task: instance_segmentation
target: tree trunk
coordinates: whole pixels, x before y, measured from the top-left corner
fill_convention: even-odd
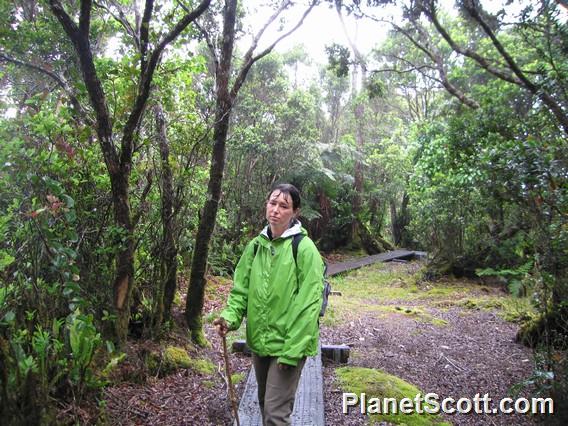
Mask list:
[[[387,251],[395,249],[389,242],[379,235],[373,235],[364,223],[359,222],[358,227],[361,244],[367,253],[370,255],[381,253]]]
[[[232,88],[229,91],[229,81],[231,73],[231,62],[235,33],[237,0],[226,0],[223,12],[223,37],[219,61],[213,45],[206,32],[204,35],[214,57],[216,77],[216,106],[214,130],[214,143],[210,171],[207,198],[199,224],[192,261],[192,267],[186,305],[186,319],[193,342],[199,345],[207,345],[203,334],[201,316],[204,299],[205,275],[209,244],[213,231],[220,199],[225,159],[225,147],[233,103],[250,69],[254,63],[271,52],[278,42],[292,33],[299,27],[318,1],[313,0],[296,25],[289,31],[280,36],[277,40],[258,54],[253,56],[259,40],[268,25],[276,20],[280,13],[284,11],[290,3],[286,2],[282,3],[276,12],[270,17],[268,22],[254,38],[249,50],[245,53],[241,67],[236,75]]]
[[[390,201],[390,206],[392,230],[393,240],[395,246],[405,245],[408,244],[408,239],[406,235],[406,227],[409,223],[410,217],[409,219],[408,207],[409,197],[406,191],[403,195],[401,206],[399,211],[397,211],[395,199]]]
[[[336,10],[346,36],[353,52],[355,59],[355,65],[352,72],[352,91],[351,96],[355,103],[354,115],[355,119],[357,153],[360,154],[355,158],[354,173],[354,193],[352,199],[352,214],[351,237],[352,244],[357,245],[361,244],[364,236],[360,235],[360,213],[362,205],[363,175],[363,166],[359,156],[363,154],[365,139],[364,130],[366,123],[364,123],[365,111],[365,101],[361,100],[357,100],[357,95],[361,92],[358,88],[358,71],[361,70],[361,83],[364,87],[366,83],[367,64],[365,59],[361,54],[356,45],[349,35],[342,16],[340,2],[336,2]]]
[[[186,318],[192,341],[199,345],[205,344],[202,328],[201,314],[204,302],[205,276],[209,245],[213,231],[220,198],[225,157],[225,143],[229,125],[230,105],[219,106],[216,115],[216,123],[214,131],[214,144],[210,172],[210,178],[208,186],[207,198],[200,221],[196,237],[196,242],[193,254],[189,288],[186,303]]]
[[[359,157],[363,152],[364,145],[363,120],[365,108],[363,104],[359,103],[355,107],[356,140],[357,148],[357,155],[355,159],[354,172],[354,191],[352,199],[352,216],[351,239],[354,244],[358,244],[360,240],[360,236],[359,217],[362,205],[361,196],[363,188],[363,176],[362,163]]]
[[[130,307],[134,269],[134,259],[135,245],[133,235],[134,228],[132,222],[129,201],[129,173],[121,167],[118,172],[111,175],[112,196],[115,213],[115,222],[124,233],[124,240],[117,254],[116,263],[116,276],[113,286],[114,302],[117,318],[115,329],[116,336],[119,342],[125,342],[128,334],[128,325],[130,317]]]
[[[162,191],[161,198],[161,216],[163,231],[160,254],[161,258],[160,263],[160,268],[159,287],[157,292],[154,321],[154,330],[157,332],[162,323],[170,318],[171,312],[171,308],[174,298],[177,282],[177,255],[178,251],[175,240],[174,200],[174,196],[171,167],[169,161],[170,150],[166,132],[166,126],[163,111],[160,105],[157,105],[155,109],[155,115],[158,132],[158,140],[161,162],[161,187]]]
[[[216,107],[214,131],[214,143],[210,168],[210,175],[207,194],[207,199],[200,219],[193,253],[189,287],[186,302],[186,319],[192,341],[197,344],[203,346],[206,342],[203,332],[201,315],[204,301],[205,277],[209,246],[215,223],[221,192],[223,173],[225,162],[225,148],[232,106],[232,100],[229,90],[230,67],[234,41],[237,0],[227,0],[224,10],[223,45],[218,69],[216,75]]]

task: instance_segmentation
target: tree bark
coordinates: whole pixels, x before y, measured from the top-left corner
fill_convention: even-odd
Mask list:
[[[154,328],[155,332],[159,331],[159,327],[170,318],[171,312],[171,307],[174,299],[177,283],[177,255],[178,251],[175,240],[174,192],[173,187],[172,171],[169,160],[170,151],[169,144],[166,132],[166,125],[162,107],[158,104],[155,108],[155,116],[158,133],[158,140],[161,163],[161,218],[163,231],[160,254],[160,266],[159,287],[157,293],[154,320]]]
[[[357,152],[354,167],[354,190],[352,200],[352,214],[351,237],[352,242],[357,243],[360,239],[359,233],[360,229],[359,223],[359,216],[361,211],[362,201],[363,179],[363,166],[359,156],[363,154],[364,146],[365,143],[363,134],[365,106],[361,103],[356,105],[354,113],[356,129],[356,138]]]
[[[370,255],[381,253],[387,251],[395,249],[391,244],[380,235],[373,235],[370,231],[365,224],[360,222],[358,226],[360,239],[361,239],[361,244],[367,253]]]
[[[366,85],[367,68],[367,64],[365,59],[358,49],[355,43],[349,35],[342,15],[340,2],[336,2],[336,10],[344,31],[354,55],[355,59],[355,64],[353,72],[352,89],[352,99],[355,101],[354,114],[356,130],[356,138],[357,154],[354,165],[354,190],[352,200],[351,242],[355,245],[361,243],[365,246],[372,246],[365,244],[366,237],[362,231],[359,217],[362,205],[363,175],[363,166],[360,157],[363,154],[365,142],[364,128],[366,123],[364,122],[365,112],[365,104],[362,100],[358,101],[356,98],[359,93],[357,86],[356,77],[358,67],[361,67],[361,76],[362,84]]]
[[[202,320],[201,316],[204,300],[204,291],[206,282],[205,275],[210,241],[213,231],[220,197],[225,159],[225,147],[229,124],[232,101],[229,89],[229,83],[235,30],[237,0],[227,0],[223,12],[224,20],[221,56],[216,73],[216,107],[214,131],[213,137],[214,141],[207,195],[207,199],[200,219],[196,237],[196,242],[193,254],[189,288],[186,300],[186,320],[190,331],[191,339],[197,344],[202,345],[206,344],[202,329]]]
[[[406,228],[410,221],[408,210],[409,197],[408,193],[404,192],[399,212],[396,208],[396,201],[391,199],[390,203],[391,219],[392,227],[393,241],[395,246],[405,245],[408,244],[408,239],[406,236]]]

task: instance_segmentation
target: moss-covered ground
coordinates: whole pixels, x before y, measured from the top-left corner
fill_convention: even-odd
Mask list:
[[[359,396],[359,402],[355,408],[361,410],[361,405],[368,414],[372,424],[386,422],[393,424],[403,424],[409,426],[451,425],[442,419],[439,415],[429,414],[425,411],[425,404],[419,402],[420,408],[412,413],[401,413],[387,402],[385,405],[385,399],[392,399],[399,401],[405,398],[413,402],[417,394],[425,395],[417,387],[395,376],[386,373],[378,369],[355,367],[341,367],[336,370],[337,377],[343,390]],[[364,404],[360,399],[363,394]]]
[[[381,314],[410,315],[420,321],[442,326],[446,324],[444,320],[437,318],[433,309],[426,309],[419,307],[427,305],[441,311],[457,306],[470,310],[494,310],[507,321],[521,321],[532,318],[534,310],[528,298],[516,298],[503,292],[502,288],[483,285],[470,280],[449,278],[434,283],[422,281],[422,271],[418,269],[410,273],[406,268],[393,268],[389,264],[377,263],[330,279],[334,291],[340,292],[343,296],[331,296],[333,300],[323,320],[323,325],[332,326],[348,319],[354,311],[372,312]]]

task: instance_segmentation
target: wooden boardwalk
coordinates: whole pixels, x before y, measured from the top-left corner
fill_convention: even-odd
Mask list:
[[[328,265],[327,275],[331,276],[350,270],[355,269],[378,262],[388,262],[394,260],[410,260],[417,256],[417,252],[405,250],[395,250],[370,256],[355,260],[331,264]]]
[[[325,426],[325,420],[323,398],[323,386],[321,352],[321,345],[316,356],[308,358],[303,369],[297,391],[292,419],[292,426]],[[262,426],[262,424],[257,395],[257,384],[254,372],[251,367],[243,396],[242,395],[239,407],[239,418],[241,426]],[[378,262],[386,262],[394,260],[408,260],[418,257],[423,257],[426,253],[403,250],[396,250],[371,256],[356,260],[328,265],[327,275],[330,276]]]
[[[296,426],[323,426],[325,423],[324,417],[323,386],[321,354],[319,352],[318,355],[308,358],[303,368],[295,399],[294,410],[292,414],[292,424]],[[254,370],[251,368],[243,395],[239,407],[239,418],[241,426],[262,426],[262,422],[259,407],[257,395],[257,384]]]

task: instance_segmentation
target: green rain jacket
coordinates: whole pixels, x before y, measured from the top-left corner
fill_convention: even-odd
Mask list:
[[[316,355],[319,336],[319,314],[322,304],[323,278],[323,261],[313,241],[307,237],[306,231],[297,220],[294,225],[288,229],[278,238],[270,240],[267,227],[247,245],[234,273],[234,283],[225,310],[220,314],[227,322],[231,330],[238,329],[245,315],[247,318],[246,334],[248,347],[259,356],[278,356],[277,362],[295,366],[302,357]],[[292,236],[299,233],[305,234],[298,247],[297,262],[293,261]]]

